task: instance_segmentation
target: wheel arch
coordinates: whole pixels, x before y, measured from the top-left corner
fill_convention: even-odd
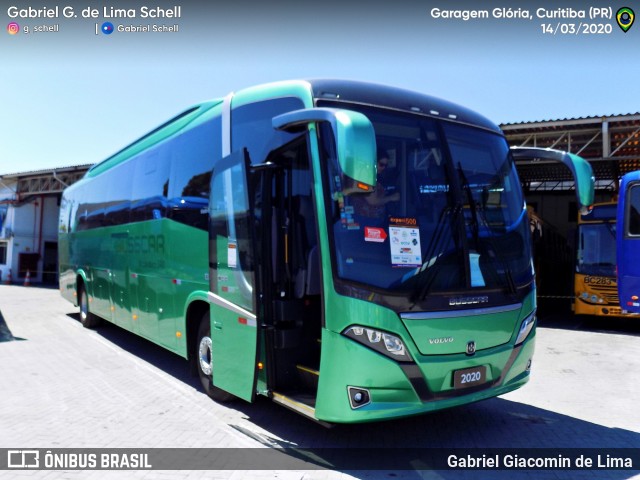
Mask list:
[[[186,309],[185,314],[187,346],[186,358],[190,361],[191,367],[195,372],[195,365],[193,355],[195,349],[199,325],[202,316],[209,311],[209,304],[206,298],[206,293],[202,295],[195,293],[190,296]]]
[[[76,273],[75,295],[76,301],[76,307],[79,300],[80,290],[81,286],[87,288],[89,283],[87,279],[87,274],[83,269],[79,269]]]

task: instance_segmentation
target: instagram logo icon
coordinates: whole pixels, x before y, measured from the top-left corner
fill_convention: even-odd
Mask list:
[[[16,35],[20,30],[19,24],[15,22],[10,22],[7,26],[7,32],[11,35]]]

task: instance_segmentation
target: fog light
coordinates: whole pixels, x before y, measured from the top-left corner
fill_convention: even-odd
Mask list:
[[[531,369],[532,363],[532,359],[529,359],[527,363],[526,370],[528,373]]]
[[[356,409],[364,406],[371,403],[370,395],[368,390],[356,387],[348,387],[348,391],[350,404],[352,409]]]

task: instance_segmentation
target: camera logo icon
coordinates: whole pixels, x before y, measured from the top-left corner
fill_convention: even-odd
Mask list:
[[[18,23],[14,22],[10,22],[7,26],[7,32],[11,35],[15,35],[19,33],[20,29],[20,27]]]

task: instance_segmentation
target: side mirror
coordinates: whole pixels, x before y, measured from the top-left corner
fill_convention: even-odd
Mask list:
[[[546,163],[562,163],[570,170],[576,185],[576,196],[580,212],[584,214],[594,202],[594,196],[595,180],[591,166],[586,160],[577,155],[558,150],[550,149],[526,147],[512,147],[511,152],[517,168],[520,165],[540,165]]]
[[[292,132],[301,131],[310,123],[321,122],[328,122],[331,126],[334,136],[338,161],[343,173],[351,179],[360,185],[361,191],[371,191],[376,184],[376,144],[374,128],[369,119],[361,113],[343,109],[325,108],[314,108],[293,111],[274,117],[271,123],[275,129]]]

